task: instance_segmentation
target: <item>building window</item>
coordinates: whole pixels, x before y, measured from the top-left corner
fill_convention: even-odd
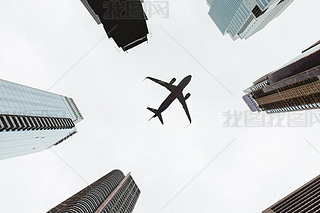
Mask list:
[[[255,16],[257,18],[262,15],[267,11],[267,9],[263,11],[256,5],[253,9],[252,12]]]

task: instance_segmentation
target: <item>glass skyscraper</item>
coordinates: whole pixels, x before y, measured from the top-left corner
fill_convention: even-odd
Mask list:
[[[265,111],[268,113],[276,113],[312,109],[320,109],[320,42],[316,42],[318,43],[303,51],[302,54],[279,69],[261,77],[253,83],[253,85],[244,91],[246,94],[243,98],[252,111]]]
[[[72,98],[21,85],[0,79],[0,159],[4,159],[42,151],[60,143],[77,132],[75,124],[84,119]]]
[[[133,179],[130,173],[126,176],[119,170],[114,170],[74,195],[63,202],[46,213],[49,213],[107,213],[132,213],[138,198],[140,194],[140,190]]]
[[[218,27],[222,34],[229,34],[234,41],[239,38],[244,39],[248,38],[263,28],[272,20],[281,14],[294,0],[206,0],[210,8],[209,15]]]

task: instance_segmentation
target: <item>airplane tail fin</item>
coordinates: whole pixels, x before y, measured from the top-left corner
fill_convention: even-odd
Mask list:
[[[164,124],[163,119],[161,113],[158,112],[158,110],[148,107],[147,109],[154,113],[154,114],[149,120],[149,121],[153,118],[158,117],[161,123]]]

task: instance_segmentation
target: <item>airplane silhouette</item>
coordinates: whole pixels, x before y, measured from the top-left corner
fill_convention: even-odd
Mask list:
[[[169,95],[163,102],[158,109],[154,109],[149,107],[147,109],[153,112],[154,114],[149,120],[153,118],[158,117],[161,123],[164,124],[163,119],[161,113],[168,108],[171,103],[177,98],[182,105],[188,118],[190,123],[191,123],[191,117],[187,106],[185,100],[187,100],[191,95],[192,94],[188,93],[184,97],[182,93],[183,89],[187,86],[190,81],[192,76],[188,75],[176,86],[172,84],[177,80],[174,77],[169,83],[150,77],[146,77],[146,79],[149,79],[165,87],[171,92]]]

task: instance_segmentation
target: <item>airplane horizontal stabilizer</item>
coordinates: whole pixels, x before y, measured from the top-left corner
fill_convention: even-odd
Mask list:
[[[153,112],[154,113],[155,113],[149,120],[149,121],[153,118],[158,117],[161,123],[164,124],[163,119],[161,113],[158,112],[158,110],[148,107],[147,109]]]
[[[149,107],[146,108],[156,114],[157,112],[157,110]]]

